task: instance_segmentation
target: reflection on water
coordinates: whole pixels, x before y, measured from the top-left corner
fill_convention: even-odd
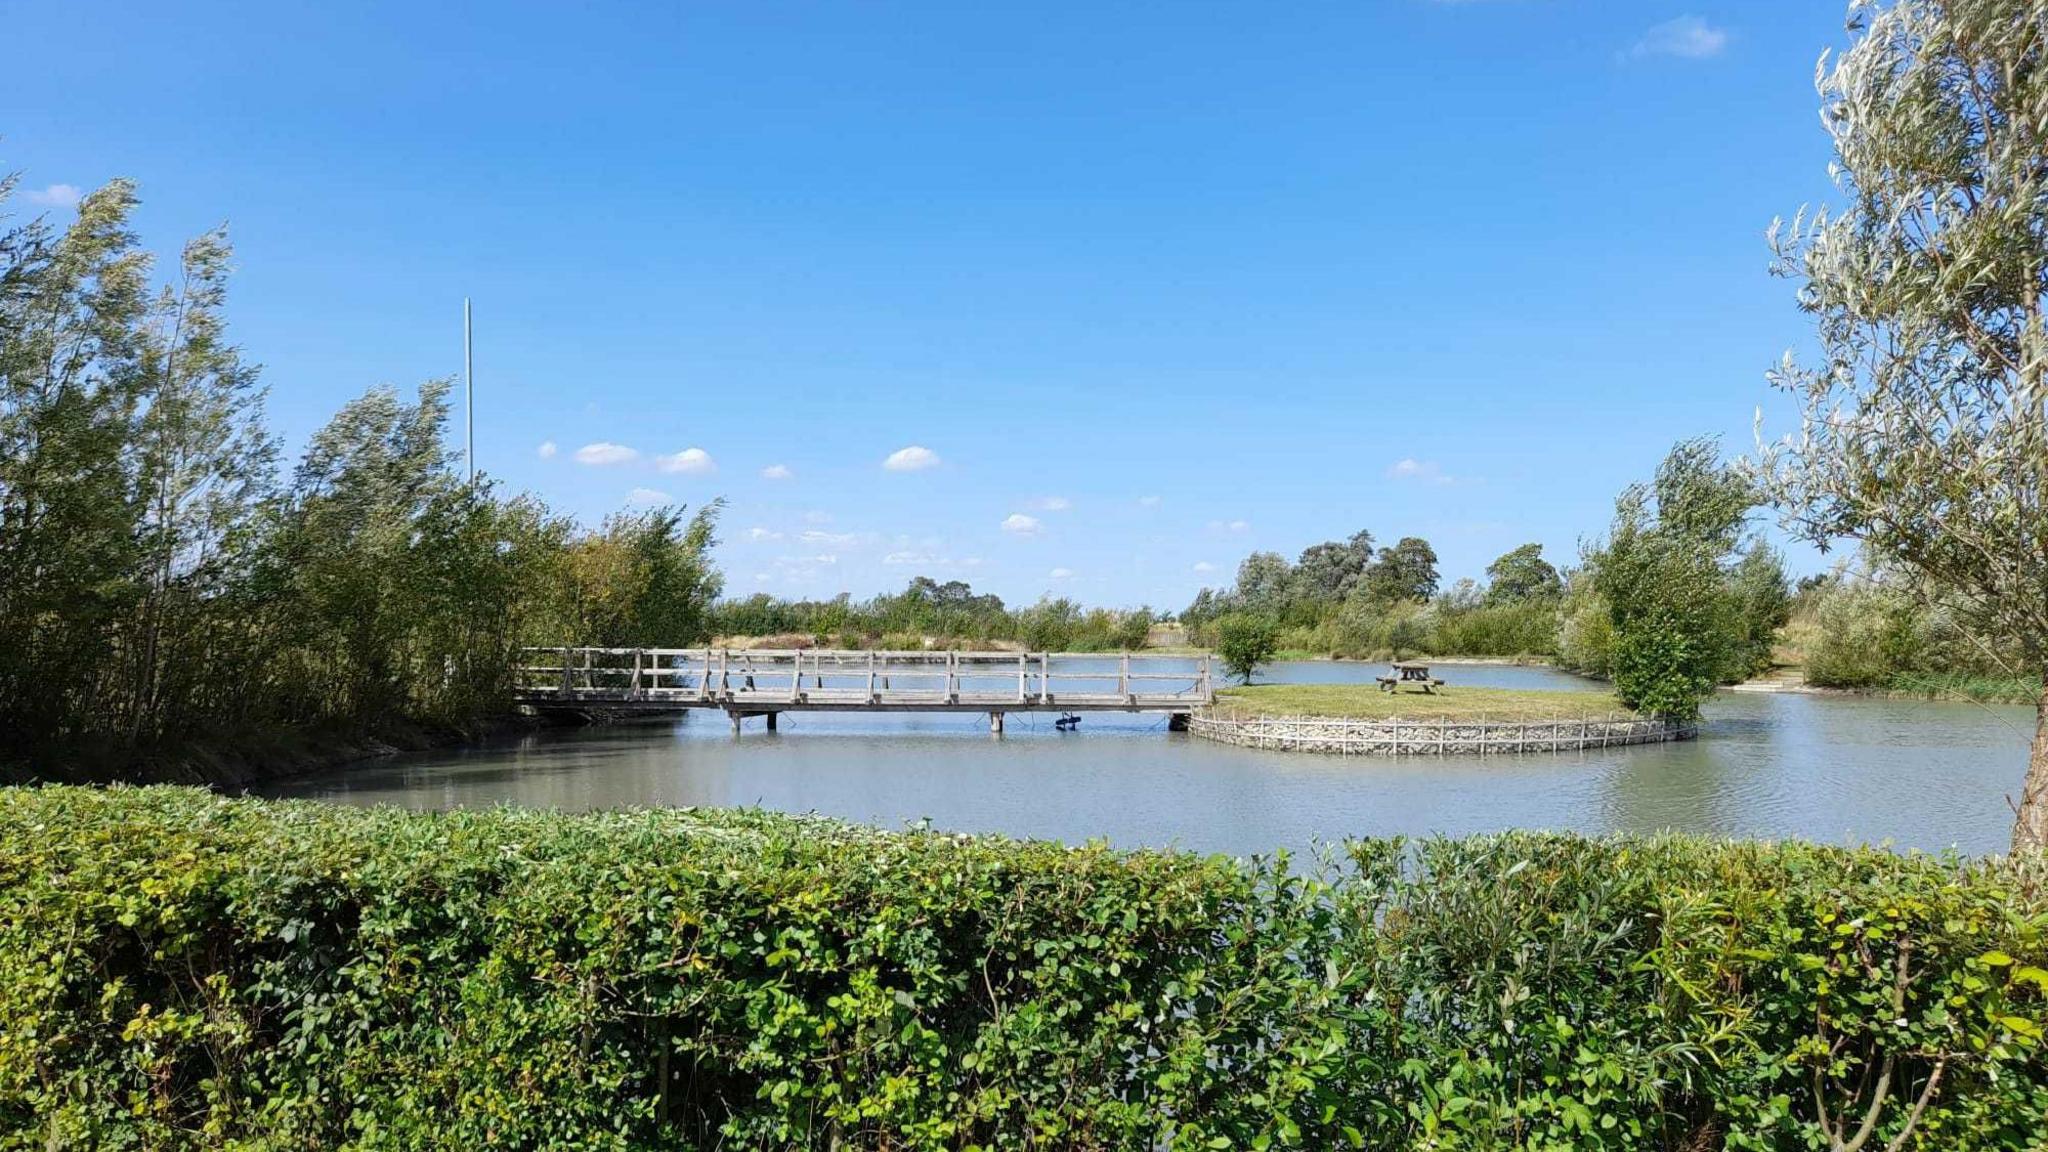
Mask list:
[[[1004,737],[991,737],[985,716],[788,714],[773,735],[753,724],[736,740],[719,712],[694,713],[674,723],[538,733],[512,745],[391,758],[281,783],[270,793],[424,807],[512,804],[578,809],[632,806],[756,805],[897,826],[924,819],[944,829],[1245,854],[1357,835],[1478,832],[1510,827],[1646,831],[1668,828],[1710,834],[1893,843],[1902,848],[2003,851],[2011,818],[2007,802],[2024,773],[2032,716],[2028,708],[1724,692],[1709,704],[1702,740],[1687,743],[1520,757],[1341,758],[1232,748],[1165,731],[1164,717],[1090,714],[1076,733],[1054,732],[1050,715],[1011,715]],[[1456,685],[1584,690],[1584,682],[1550,670],[1450,664],[1445,677]],[[1369,680],[1378,666],[1320,662],[1277,665],[1269,677],[1296,683]]]

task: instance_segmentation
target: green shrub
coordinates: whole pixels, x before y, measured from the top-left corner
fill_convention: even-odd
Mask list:
[[[1880,587],[1835,584],[1813,589],[1808,610],[1815,625],[1805,656],[1806,680],[1820,686],[1864,689],[1885,687],[1900,671],[1919,663],[1913,607],[1902,596]]]
[[[1878,581],[1836,578],[1809,587],[1800,604],[1806,681],[1820,686],[2033,702],[2039,695],[2038,682],[2015,674],[2028,663],[2012,645],[1987,645],[1973,639],[1958,623],[1954,609]]]
[[[1272,659],[1278,647],[1278,628],[1270,618],[1245,614],[1231,614],[1217,620],[1214,626],[1216,650],[1229,674],[1248,684],[1256,673],[1257,666]]]
[[[1571,581],[1569,594],[1561,606],[1557,653],[1559,666],[1590,676],[1604,678],[1611,674],[1614,638],[1611,607],[1593,587],[1590,578],[1580,576]]]
[[[1495,657],[1538,656],[1555,655],[1558,646],[1559,602],[1556,598],[1533,598],[1489,603],[1468,608],[1436,611],[1427,650],[1432,654]]]
[[[1358,842],[1327,876],[1256,862],[857,828],[748,811],[414,813],[219,798],[189,789],[0,791],[0,1148],[1076,1148],[1807,1149],[1860,1122],[1886,1069],[1870,1147],[2034,1150],[2048,1125],[2048,1065],[2042,1053],[2048,914],[2039,862],[1959,861],[1817,846],[1515,834],[1420,843]],[[1939,1071],[1912,1133],[1901,1135],[1916,1098]]]

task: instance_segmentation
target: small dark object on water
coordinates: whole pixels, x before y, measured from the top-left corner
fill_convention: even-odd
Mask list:
[[[1063,731],[1071,731],[1077,728],[1081,721],[1082,717],[1074,713],[1065,713],[1055,721],[1055,729]]]

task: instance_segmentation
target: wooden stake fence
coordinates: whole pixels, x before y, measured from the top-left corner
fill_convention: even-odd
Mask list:
[[[1486,755],[1585,750],[1696,738],[1697,725],[1633,716],[1582,717],[1576,720],[1498,721],[1486,719],[1405,720],[1399,717],[1382,720],[1260,715],[1255,718],[1199,714],[1189,718],[1188,731],[1203,738],[1246,747],[1343,755]]]

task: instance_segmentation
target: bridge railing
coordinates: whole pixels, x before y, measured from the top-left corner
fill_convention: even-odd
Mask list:
[[[565,647],[524,648],[518,670],[520,696],[530,700],[621,700],[694,704],[932,704],[981,706],[1079,704],[1209,704],[1214,697],[1210,659],[1083,654],[937,651]]]

